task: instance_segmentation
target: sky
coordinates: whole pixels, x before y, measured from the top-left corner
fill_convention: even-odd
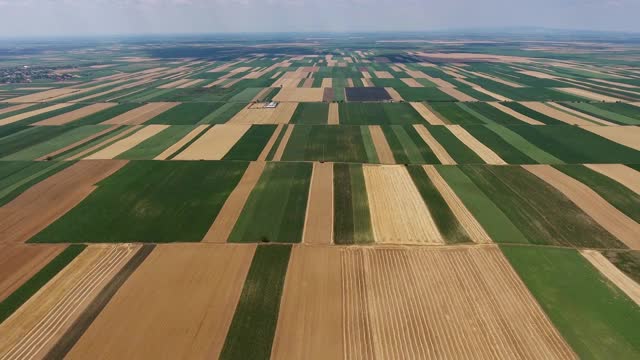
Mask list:
[[[121,34],[211,33],[262,32],[339,32],[452,30],[474,28],[499,28],[530,27],[560,29],[640,32],[640,21],[636,20],[640,12],[640,0],[421,0],[0,0],[0,37],[45,36],[81,36]]]

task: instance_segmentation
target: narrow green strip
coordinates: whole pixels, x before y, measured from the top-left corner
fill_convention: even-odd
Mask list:
[[[379,163],[379,159],[377,155],[370,131],[369,130],[368,126],[360,126],[363,142],[367,156],[368,162],[371,163]]]
[[[530,142],[518,134],[506,127],[498,124],[490,124],[485,126],[491,130],[508,143],[521,151],[534,160],[541,164],[563,164],[562,160],[559,159],[543,150]]]

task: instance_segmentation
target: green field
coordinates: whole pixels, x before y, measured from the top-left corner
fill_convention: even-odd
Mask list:
[[[253,125],[229,151],[223,158],[223,160],[256,160],[263,150],[276,129],[276,125]]]
[[[296,243],[301,241],[304,224],[312,167],[311,163],[268,163],[255,187],[251,193],[229,238],[229,242],[263,242]]]
[[[189,125],[198,123],[220,107],[221,103],[182,103],[158,115],[147,122],[149,124],[187,125]]]
[[[435,155],[422,139],[413,126],[391,125],[386,125],[381,127],[397,163],[426,164],[439,164],[440,162]]]
[[[323,161],[346,162],[369,162],[368,154],[365,146],[361,128],[360,126],[338,126],[328,125],[322,126],[296,125],[288,142],[282,157],[282,161]]]
[[[339,112],[340,124],[349,125],[377,125],[394,124],[398,125],[407,124],[424,124],[425,120],[407,103],[339,103]]]
[[[130,149],[117,156],[118,159],[141,160],[148,160],[152,159],[160,154],[185,136],[196,127],[195,126],[181,125],[175,125],[167,128]]]
[[[318,125],[327,124],[329,107],[329,103],[299,103],[289,123],[295,124]]]
[[[362,166],[358,164],[334,164],[334,242],[337,244],[356,244],[369,243],[373,242],[373,236],[365,182]]]
[[[244,162],[223,163],[218,162],[183,161],[177,162],[137,161],[128,164],[112,176],[98,183],[98,188],[82,202],[29,241],[34,242],[193,242],[201,240],[214,220],[229,194],[239,181],[247,166]]]

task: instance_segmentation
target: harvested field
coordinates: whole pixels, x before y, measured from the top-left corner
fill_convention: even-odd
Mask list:
[[[339,108],[338,103],[333,102],[329,104],[328,118],[327,123],[330,125],[338,125],[340,121],[339,120]]]
[[[551,323],[496,246],[463,246],[437,249],[414,248],[410,249],[392,249],[355,248],[342,250],[343,311],[345,359],[443,358],[485,358],[510,359],[519,358],[534,359],[543,358],[572,359],[577,357]]]
[[[117,116],[101,123],[106,125],[110,124],[117,125],[139,125],[178,105],[180,103],[172,102],[158,102],[156,103],[149,103]]]
[[[192,79],[183,78],[166,84],[161,85],[157,88],[163,89],[167,89],[178,88],[182,85],[188,83],[192,81]]]
[[[579,88],[567,87],[561,88],[554,88],[556,90],[589,99],[598,101],[611,102],[623,101],[623,99],[597,93],[583,89]]]
[[[29,111],[20,113],[15,115],[0,119],[0,126],[5,125],[11,124],[15,122],[19,121],[35,116],[62,109],[73,105],[75,104],[69,103],[61,103]]]
[[[468,147],[472,150],[484,161],[488,164],[497,165],[506,165],[507,163],[501,158],[495,152],[479,141],[470,134],[463,128],[459,125],[448,125],[447,128],[462,142]]]
[[[581,126],[581,128],[595,134],[617,143],[639,151],[640,151],[640,126]]]
[[[493,242],[485,230],[466,207],[460,199],[433,166],[429,165],[424,165],[423,168],[431,181],[435,187],[442,196],[453,213],[473,242],[481,244],[487,244]]]
[[[392,79],[395,77],[387,71],[374,71],[374,75],[378,78],[383,79]]]
[[[593,123],[589,121],[583,119],[550,106],[546,104],[538,102],[521,102],[521,104],[532,110],[536,111],[545,115],[561,121],[568,124],[573,125],[593,125]]]
[[[95,190],[95,184],[114,173],[128,162],[120,160],[109,160],[107,161],[85,161],[79,162],[49,177],[27,190],[7,204],[0,208],[0,238],[3,243],[14,243],[26,241],[63,215],[78,204],[86,197]]]
[[[61,252],[65,246],[57,245],[51,245],[35,246],[20,244],[3,244],[0,248],[0,303],[39,271]]]
[[[66,160],[76,160],[85,157],[85,156],[108,146],[138,130],[143,127],[142,125],[128,126],[124,130],[120,131],[117,129],[118,125],[114,125],[114,131],[115,135],[110,137],[91,146],[78,152],[73,153],[72,155],[66,158]]]
[[[590,121],[592,123],[589,125],[593,125],[593,123],[606,126],[615,126],[619,124],[614,123],[594,116],[574,109],[570,107],[564,105],[560,103],[552,102],[554,103],[549,103],[549,105],[558,109],[576,116]]]
[[[311,244],[329,244],[333,243],[333,221],[334,217],[333,200],[333,163],[324,163],[314,162],[310,185],[309,196],[305,218],[305,224],[302,238],[304,243]]]
[[[8,106],[1,108],[0,109],[0,115],[3,114],[22,110],[23,109],[33,106],[35,104],[29,103],[23,103],[25,104],[20,104],[16,105]]]
[[[385,89],[393,101],[404,101],[404,100],[397,90],[391,87],[386,87]]]
[[[208,128],[208,125],[199,125],[196,127],[181,139],[177,142],[165,150],[154,158],[154,160],[165,160],[167,159],[181,149],[195,138],[201,133]]]
[[[448,123],[444,121],[435,113],[428,108],[424,103],[418,102],[410,102],[410,104],[421,116],[425,120],[431,125],[444,125]]]
[[[235,115],[226,124],[285,124],[289,122],[293,115],[298,105],[296,102],[286,102],[284,103],[279,103],[277,107],[273,109],[268,108],[264,108],[264,104],[250,104]]]
[[[418,88],[425,87],[415,79],[413,78],[401,78],[400,80],[408,86],[411,87]]]
[[[333,86],[333,79],[331,78],[324,78],[322,79],[321,88],[332,88]]]
[[[104,246],[100,245],[88,247],[44,287],[10,317],[0,325],[0,332],[7,335],[0,345],[0,356],[4,359],[19,359],[35,357],[43,358],[88,306],[110,279],[117,274],[140,247],[136,245],[126,245]]]
[[[227,153],[249,129],[252,125],[241,125],[219,124],[214,126],[201,136],[188,147],[173,158],[175,160],[221,160]]]
[[[548,165],[525,165],[524,168],[554,187],[568,198],[609,232],[632,249],[640,250],[640,238],[636,235],[640,234],[640,224],[639,224],[618,210],[587,186],[554,168]]]
[[[281,102],[319,102],[323,101],[324,93],[324,88],[282,88],[278,93],[273,99],[274,101]],[[282,104],[278,105],[281,106]]]
[[[116,130],[119,126],[114,125],[75,142],[51,152],[48,153],[36,159],[36,160],[41,161],[46,160],[53,159],[60,155],[64,154],[71,150],[75,149],[91,142],[96,139],[100,138]]]
[[[544,123],[527,116],[505,106],[498,102],[488,102],[488,104],[505,113],[517,119],[529,124],[534,125],[544,125]]]
[[[237,221],[243,209],[250,194],[253,190],[263,172],[266,163],[263,161],[251,162],[238,184],[230,194],[202,241],[207,242],[222,243],[226,242]]]
[[[51,99],[56,98],[74,93],[82,90],[79,89],[68,88],[58,88],[35,93],[5,100],[6,102],[13,103],[28,103],[43,102]]]
[[[640,284],[639,284],[625,274],[599,252],[594,250],[583,250],[579,252],[603,275],[631,298],[634,302],[640,306]]]
[[[272,150],[277,141],[284,126],[283,124],[278,124],[275,130],[257,159],[259,161],[265,161]],[[274,151],[275,153],[275,148]]]
[[[621,164],[587,164],[585,166],[614,180],[640,195],[640,173],[632,168]]]
[[[393,154],[384,134],[380,126],[372,125],[368,127],[380,164],[396,164]]]
[[[281,160],[290,138],[292,133],[294,129],[294,125],[287,125],[286,130],[285,128],[284,133],[277,148],[276,149],[272,159],[274,161],[279,161]]]
[[[431,150],[438,159],[442,165],[455,165],[456,163],[454,159],[449,155],[445,149],[431,134],[425,126],[416,124],[414,128],[418,134]]]
[[[142,128],[131,135],[110,145],[109,146],[86,157],[83,159],[88,160],[112,159],[136,146],[151,137],[156,135],[170,126],[168,125],[147,125]]]
[[[193,359],[218,358],[221,351],[248,272],[255,249],[253,245],[228,245],[206,244],[195,246],[172,244],[157,246],[146,260],[121,288],[87,330],[68,354],[68,359],[127,358],[188,358]]]
[[[342,301],[343,297],[341,259],[341,249],[334,247],[326,247],[294,246],[288,266],[271,355],[271,359],[289,359],[293,360],[304,359],[339,359],[344,357],[343,342],[343,306]]]
[[[363,167],[374,236],[376,243],[402,244],[407,243],[430,244],[443,244],[444,240],[439,232],[429,211],[406,169],[400,166],[376,166],[368,165]]]
[[[476,101],[478,100],[460,91],[453,87],[449,86],[441,86],[443,87],[438,87],[439,90],[448,95],[459,101],[465,102],[466,101]]]

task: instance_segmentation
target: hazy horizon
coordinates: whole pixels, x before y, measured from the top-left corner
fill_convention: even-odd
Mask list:
[[[480,2],[465,0],[454,0],[443,2],[412,0],[331,0],[320,3],[306,0],[269,0],[260,2],[252,0],[6,0],[0,0],[0,10],[3,20],[0,24],[0,37],[128,35],[232,33],[325,32],[414,32],[474,29],[533,28],[580,31],[640,32],[640,23],[635,19],[640,11],[640,1],[628,0],[594,1],[566,0],[553,1],[491,0]]]

